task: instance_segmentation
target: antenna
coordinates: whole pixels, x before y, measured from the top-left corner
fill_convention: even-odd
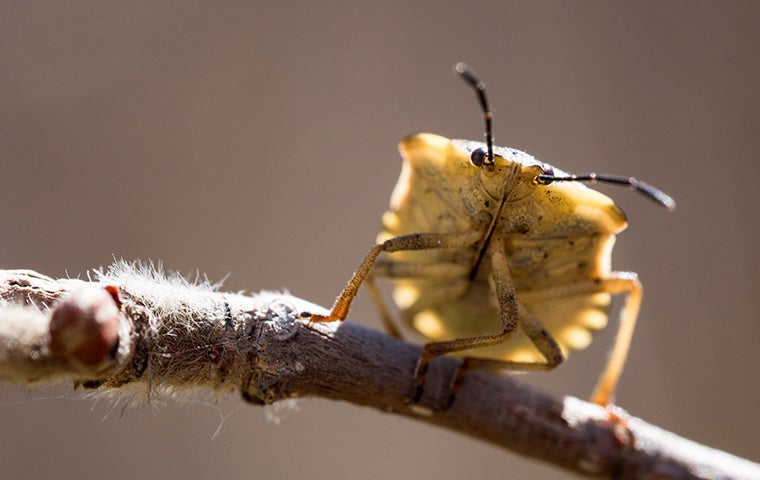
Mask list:
[[[474,88],[478,97],[484,117],[485,127],[485,133],[487,149],[487,157],[483,159],[483,153],[480,149],[473,151],[471,159],[476,166],[485,165],[493,168],[494,162],[492,124],[493,114],[489,106],[486,94],[486,86],[484,82],[478,78],[474,71],[464,62],[458,62],[455,67],[455,72],[460,75],[462,79]]]
[[[670,196],[653,186],[641,181],[634,177],[627,177],[618,175],[589,173],[575,175],[559,176],[554,175],[552,168],[547,166],[545,173],[537,176],[535,180],[544,185],[548,185],[554,182],[571,181],[594,183],[607,183],[626,186],[636,190],[655,202],[671,211],[675,209],[675,202]],[[493,138],[492,125],[493,113],[490,109],[486,94],[486,85],[466,63],[460,62],[455,65],[455,72],[460,75],[462,79],[475,89],[483,113],[485,125],[486,152],[481,148],[474,150],[471,155],[471,162],[478,167],[484,165],[490,168],[494,166]]]
[[[606,183],[627,186],[643,194],[647,197],[671,211],[675,209],[675,201],[668,195],[664,192],[649,184],[641,181],[634,177],[629,177],[607,174],[597,174],[592,172],[578,175],[572,174],[565,176],[556,176],[553,174],[542,174],[537,176],[536,180],[543,185],[547,185],[557,181],[574,181],[594,183]]]

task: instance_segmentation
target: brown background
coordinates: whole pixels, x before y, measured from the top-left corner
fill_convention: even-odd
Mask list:
[[[631,5],[605,2],[386,3],[376,7],[320,2],[132,2],[119,8],[95,2],[5,2],[0,3],[0,268],[32,268],[53,276],[79,275],[116,257],[163,259],[167,267],[192,274],[198,269],[215,281],[230,273],[225,289],[287,288],[300,296],[328,305],[371,244],[401,165],[394,145],[403,135],[422,130],[454,137],[481,138],[481,122],[473,95],[450,71],[455,61],[466,60],[487,80],[495,112],[496,142],[524,149],[565,170],[634,174],[668,190],[680,203],[672,215],[625,189],[603,188],[627,210],[632,227],[619,238],[613,266],[640,273],[647,291],[634,346],[619,393],[620,403],[633,413],[690,438],[758,460],[760,327],[757,308],[760,175],[760,39],[757,3],[642,2]],[[565,474],[464,437],[418,423],[343,404],[307,399],[279,425],[266,421],[264,410],[244,404],[236,397],[122,411],[106,401],[83,400],[66,388],[25,390],[0,384],[0,478],[256,478],[563,478]],[[555,372],[524,377],[557,394],[588,395],[612,339],[607,331]],[[380,326],[364,295],[353,313],[363,324]]]

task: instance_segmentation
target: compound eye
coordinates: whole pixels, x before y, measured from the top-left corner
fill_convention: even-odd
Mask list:
[[[481,147],[473,151],[470,158],[471,162],[474,166],[480,167],[484,164],[487,157],[487,153],[485,149]]]
[[[543,173],[537,176],[534,180],[535,183],[543,185],[548,185],[553,183],[555,174],[554,169],[551,165],[543,163],[541,166]]]

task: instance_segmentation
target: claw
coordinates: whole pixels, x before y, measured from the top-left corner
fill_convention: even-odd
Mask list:
[[[334,317],[333,315],[329,315],[311,314],[309,317],[310,321],[316,323],[331,322],[339,319]]]
[[[610,403],[604,406],[605,409],[608,415],[609,422],[613,425],[613,430],[616,440],[622,445],[620,446],[634,448],[636,443],[636,437],[629,427],[625,418],[628,416],[627,412],[615,405]]]

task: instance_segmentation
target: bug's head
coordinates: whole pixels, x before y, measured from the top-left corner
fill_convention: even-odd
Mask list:
[[[468,188],[481,191],[494,199],[504,198],[506,193],[511,202],[532,195],[539,184],[533,180],[546,172],[541,167],[541,163],[529,154],[516,149],[505,147],[492,146],[492,160],[489,162],[487,145],[480,142],[465,140],[451,140],[452,145],[456,148],[456,154],[451,155],[451,160],[456,159],[456,163],[462,165],[462,171],[457,175],[461,177],[468,176],[473,183]]]

